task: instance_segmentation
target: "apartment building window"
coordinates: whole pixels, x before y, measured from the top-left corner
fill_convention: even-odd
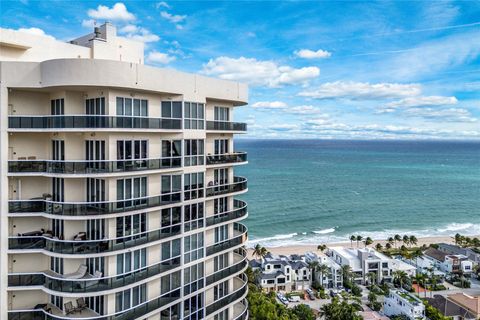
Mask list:
[[[214,320],[227,320],[231,319],[229,317],[229,310],[228,308],[224,310],[214,316]]]
[[[203,262],[196,264],[184,269],[184,295],[187,295],[196,291],[204,287],[204,263]]]
[[[117,160],[124,160],[116,162],[119,169],[127,169],[133,167],[134,165],[137,167],[146,165],[145,161],[138,161],[141,159],[143,160],[148,158],[148,140],[117,140]],[[123,161],[125,160],[137,160],[135,161]]]
[[[180,232],[181,230],[181,207],[175,207],[171,208],[161,209],[161,233],[170,234],[176,234]]]
[[[124,97],[116,97],[116,108],[117,116],[131,116],[148,117],[148,100],[142,99],[135,99]]]
[[[182,155],[182,144],[181,140],[162,140],[162,166],[166,166],[169,167],[173,165]]]
[[[86,220],[86,229],[87,239],[92,240],[100,240],[106,238],[105,229],[105,219],[94,219],[90,220]]]
[[[51,115],[64,115],[64,98],[59,98],[61,99],[55,99],[51,100]]]
[[[229,204],[228,197],[224,197],[220,198],[214,199],[214,214],[219,216],[219,217],[223,216],[221,214],[229,211]]]
[[[204,236],[203,232],[195,234],[191,235],[184,238],[184,264],[204,257]]]
[[[85,99],[86,114],[89,115],[105,115],[105,97],[100,97],[96,98]]]
[[[217,185],[224,185],[229,183],[229,169],[227,168],[222,168],[220,169],[215,169],[214,172],[214,184]]]
[[[162,243],[161,248],[161,257],[162,265],[169,265],[176,266],[180,264],[181,246],[181,240],[179,239],[176,239]]]
[[[147,254],[146,247],[142,249],[136,250],[132,252],[128,252],[121,254],[117,254],[117,275],[121,276],[122,274],[127,273],[141,269],[147,266]]]
[[[204,104],[200,103],[188,102],[184,102],[184,129],[204,129]]]
[[[204,195],[204,172],[199,172],[195,173],[184,174],[184,199],[187,200],[202,198]]]
[[[52,201],[59,202],[64,202],[64,179],[62,178],[52,178]]]
[[[204,165],[204,140],[185,140],[184,143],[185,156],[184,157],[184,166]]]
[[[201,228],[204,226],[204,204],[202,201],[201,203],[197,203],[184,206],[184,226],[185,232]]]
[[[180,315],[181,303],[178,303],[174,305],[161,311],[160,316],[160,320],[176,320],[180,319]]]
[[[217,243],[222,242],[226,240],[228,240],[229,236],[228,235],[228,225],[221,225],[223,226],[216,227],[214,230],[214,242]]]
[[[225,253],[214,257],[214,271],[219,271],[224,269],[228,267],[229,265],[229,253]]]
[[[219,154],[225,154],[229,153],[229,139],[216,139],[214,142],[214,154],[218,155]]]
[[[50,270],[58,274],[63,274],[64,272],[64,263],[63,258],[53,257],[51,257],[50,260]]]
[[[61,310],[63,310],[64,306],[63,301],[63,297],[55,296],[56,295],[51,295],[50,298],[50,302],[55,306]]]
[[[64,140],[52,140],[52,160],[60,161],[64,161],[65,159],[65,144]]]
[[[92,275],[96,274],[94,273],[96,272],[100,272],[103,276],[105,273],[105,257],[97,257],[95,258],[88,258],[86,259],[87,271]]]
[[[204,318],[204,292],[189,298],[184,301],[184,320],[199,320]]]
[[[53,236],[57,237],[60,239],[64,239],[64,220],[60,219],[51,219],[51,229],[53,233]]]
[[[116,242],[120,243],[131,240],[133,238],[146,237],[147,224],[146,219],[146,213],[137,214],[128,216],[118,217],[116,219]]]
[[[215,106],[214,109],[214,120],[217,121],[230,121],[229,112],[229,108],[225,107],[221,107]]]
[[[89,206],[98,208],[102,208],[106,207],[106,203],[104,203],[105,199],[106,199],[105,194],[105,180],[103,179],[87,178],[86,185],[87,202],[89,202]]]
[[[86,299],[86,303],[89,308],[94,311],[98,314],[100,315],[104,315],[105,311],[104,302],[104,296],[95,296],[91,297],[87,297]]]
[[[91,169],[105,169],[105,163],[100,161],[105,160],[105,140],[85,140],[85,158],[87,161],[87,167]]]
[[[181,276],[181,272],[179,270],[168,275],[161,277],[161,296],[164,297],[176,298],[180,297]]]
[[[132,288],[116,293],[116,304],[115,311],[118,312],[132,308],[146,301],[147,293],[146,284],[142,284],[142,285]]]
[[[222,298],[228,294],[229,290],[229,281],[227,280],[215,286],[214,287],[214,300],[218,300]]]
[[[178,101],[162,101],[161,105],[162,107],[162,117],[165,118],[170,118],[181,119],[182,117],[182,102]]]
[[[117,201],[118,199],[117,206],[119,208],[134,206],[135,205],[146,204],[147,200],[145,198],[147,195],[147,177],[135,177],[137,178],[121,179],[117,180]],[[135,200],[128,200],[133,199]],[[121,201],[126,200],[128,201]]]
[[[181,183],[182,177],[181,175],[162,175],[161,181],[162,181],[161,191],[162,195],[162,201],[176,201],[180,200],[180,195],[181,194],[177,193],[182,191],[182,187]]]

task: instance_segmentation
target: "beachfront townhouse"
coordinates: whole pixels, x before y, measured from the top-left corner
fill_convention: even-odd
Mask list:
[[[450,244],[444,243],[440,243],[438,246],[438,250],[439,250],[450,255],[463,255],[465,256],[475,264],[480,264],[480,253],[477,252],[470,248],[464,248],[457,245]]]
[[[384,314],[389,317],[397,315],[402,315],[406,316],[409,320],[416,320],[425,319],[425,306],[419,298],[412,294],[406,291],[402,290],[390,290],[389,295],[385,297],[384,304]]]
[[[385,282],[391,282],[393,279],[393,273],[398,270],[404,271],[410,274],[414,273],[415,267],[409,265],[402,261],[390,258],[385,255],[370,248],[348,248],[337,246],[333,247],[329,247],[327,254],[333,261],[342,266],[347,265],[351,267],[352,277],[354,282],[362,284],[369,284],[372,280],[376,283]]]
[[[305,255],[307,264],[311,262],[316,261],[319,266],[324,265],[327,267],[327,272],[319,272],[318,270],[313,273],[315,278],[311,281],[317,283],[325,288],[338,288],[343,287],[343,280],[342,269],[341,265],[337,263],[331,258],[327,256],[322,255],[318,256],[318,255],[312,252],[307,252]]]
[[[473,273],[473,263],[467,256],[459,254],[454,255],[452,254],[448,254],[443,251],[433,248],[428,248],[424,253],[424,257],[431,261],[435,268],[446,273],[464,274]]]
[[[0,29],[0,264],[0,319],[245,319],[249,316],[245,299],[248,287],[244,272],[248,265],[244,245],[247,239],[247,228],[240,223],[247,215],[247,204],[235,197],[248,191],[246,178],[235,176],[237,166],[247,163],[246,154],[235,149],[234,134],[246,132],[246,124],[233,122],[235,107],[247,104],[248,92],[244,84],[144,65],[144,44],[117,36],[115,27],[108,23],[95,28],[94,32],[66,43],[48,37],[4,29]]]
[[[270,253],[261,260],[251,260],[250,265],[254,271],[258,270],[259,274],[257,279],[258,283],[264,291],[283,291],[287,292],[304,290],[310,287],[311,283],[311,272],[305,260],[305,257],[299,255],[285,256],[281,255],[277,256]]]

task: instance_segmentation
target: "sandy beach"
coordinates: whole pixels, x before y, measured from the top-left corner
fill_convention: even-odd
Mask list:
[[[317,245],[295,245],[293,246],[271,247],[267,247],[268,251],[276,255],[302,254],[309,251],[319,253],[319,250],[317,250]],[[435,243],[454,243],[454,237],[442,236],[440,237],[430,237],[418,238],[418,242],[416,246],[429,245]],[[330,243],[324,243],[329,247],[336,246],[351,247],[352,245],[349,241],[348,242]],[[382,244],[383,246],[388,242],[385,240],[374,240],[373,244],[368,247],[374,247],[378,243]],[[248,250],[248,257],[251,258],[253,250],[250,247]],[[353,242],[353,248],[357,248],[357,242]],[[359,247],[364,247],[363,241],[362,243],[359,243]],[[404,243],[399,243],[396,245],[400,246]],[[321,243],[317,244],[320,245]]]

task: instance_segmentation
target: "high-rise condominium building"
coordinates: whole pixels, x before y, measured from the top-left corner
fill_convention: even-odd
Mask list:
[[[47,37],[2,29],[0,35],[0,157],[0,218],[0,319],[67,319],[76,318],[99,319],[246,319],[248,315],[246,302],[247,284],[243,273],[247,265],[244,246],[248,230],[239,222],[247,216],[247,204],[235,197],[247,191],[247,179],[235,175],[236,166],[247,163],[246,154],[235,150],[232,136],[246,131],[246,124],[232,122],[234,107],[247,104],[247,85],[144,65],[144,44],[117,36],[115,28],[107,22],[92,33],[65,44]]]

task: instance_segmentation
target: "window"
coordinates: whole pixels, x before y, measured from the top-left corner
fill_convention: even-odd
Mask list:
[[[204,140],[185,140],[184,143],[185,149],[184,147],[185,152],[184,161],[184,166],[204,165]]]
[[[95,258],[88,258],[86,259],[87,271],[89,274],[94,275],[97,271],[102,273],[103,276],[105,273],[105,258],[103,257],[97,257]]]
[[[160,316],[160,320],[177,320],[181,317],[180,316],[181,303],[178,303],[173,306],[165,309],[161,311]]]
[[[138,160],[136,161],[117,161],[117,167],[122,170],[131,168],[136,167],[145,167],[146,163],[144,160],[148,158],[148,140],[118,140],[117,143],[117,160]],[[137,161],[142,159],[143,161]]]
[[[52,228],[53,236],[60,238],[58,239],[63,239],[64,237],[64,220],[62,219],[51,219],[51,224]]]
[[[184,295],[187,295],[196,291],[204,287],[204,262],[197,264],[190,267],[184,269]]]
[[[187,200],[202,198],[204,195],[204,172],[199,172],[195,173],[184,174],[184,199]]]
[[[89,201],[89,206],[99,208],[104,208],[107,204],[103,202],[105,199],[105,180],[92,178],[87,178],[86,185],[87,191],[86,189],[87,198],[88,203]]]
[[[87,167],[91,169],[105,169],[105,163],[99,160],[105,160],[105,141],[101,140],[85,140],[85,158],[87,161]]]
[[[64,100],[62,97],[61,99],[57,99],[51,100],[51,115],[64,115]]]
[[[63,258],[53,257],[51,257],[50,260],[51,260],[50,265],[50,270],[54,271],[55,273],[62,274],[64,273],[64,265]]]
[[[132,238],[147,237],[146,230],[147,229],[146,222],[146,213],[140,213],[142,214],[137,214],[129,216],[117,217],[116,220],[116,238],[117,236],[116,242],[120,243],[131,240]]]
[[[218,256],[214,257],[214,272],[219,271],[228,267],[229,265],[229,253],[225,253]]]
[[[117,275],[120,275],[144,268],[147,264],[147,255],[146,248],[136,250],[132,252],[128,252],[121,254],[117,254]]]
[[[161,105],[162,107],[162,117],[165,118],[170,118],[181,119],[182,117],[182,102],[178,101],[162,101]]]
[[[224,310],[214,316],[214,320],[229,320],[229,310],[228,308]]]
[[[136,177],[138,178],[121,179],[117,180],[117,201],[118,199],[117,206],[119,208],[129,207],[147,203],[147,199],[144,198],[147,196],[147,177]],[[133,198],[135,200],[129,200]],[[128,201],[121,201],[126,200]]]
[[[181,271],[177,271],[172,273],[165,276],[161,277],[161,296],[164,297],[180,297],[180,291],[179,289],[181,285]]]
[[[197,229],[198,228],[202,228],[204,225],[204,204],[202,201],[201,203],[197,203],[189,205],[184,206],[184,224],[185,232]]]
[[[52,140],[52,160],[64,161],[65,159],[65,145],[64,140]]]
[[[85,301],[88,307],[92,310],[96,312],[100,315],[104,315],[104,295],[100,296],[87,297]]]
[[[214,199],[214,213],[215,215],[227,212],[229,211],[229,204],[228,197],[224,197],[220,198]],[[218,217],[221,217],[223,215],[218,215]]]
[[[86,229],[87,239],[92,240],[100,240],[106,238],[105,229],[105,219],[94,219],[90,220],[86,220]]]
[[[228,280],[225,281],[215,286],[214,287],[214,300],[218,300],[222,298],[228,294],[229,290],[229,284]]]
[[[225,107],[216,107],[218,106],[214,107],[214,120],[217,121],[229,121],[229,108]]]
[[[148,100],[142,99],[135,99],[124,97],[116,97],[116,108],[117,116],[131,116],[148,117]]]
[[[52,178],[52,201],[57,202],[64,202],[64,179],[62,178]]]
[[[170,234],[176,234],[180,233],[181,229],[181,207],[175,207],[171,208],[161,209],[161,233]]]
[[[229,178],[229,169],[227,168],[224,168],[220,169],[215,169],[214,172],[214,184],[217,185],[223,185],[228,184]]]
[[[147,292],[146,291],[146,284],[141,285],[121,292],[116,293],[116,305],[115,309],[117,313],[118,312],[132,308],[146,301]]]
[[[162,182],[161,187],[162,201],[167,202],[172,202],[179,201],[181,197],[182,186],[181,183],[181,175],[162,175],[161,180]]]
[[[178,163],[178,165],[180,165],[182,152],[182,145],[181,140],[162,140],[162,166],[166,166],[169,167],[173,165],[174,163]]]
[[[200,103],[188,102],[184,102],[184,129],[204,129],[204,104]]]
[[[63,301],[63,297],[62,297],[51,295],[51,297],[50,302],[61,310],[63,310],[64,306]]]
[[[216,227],[214,231],[214,242],[217,243],[222,242],[226,240],[228,240],[228,225],[221,225],[223,226]]]
[[[181,244],[180,239],[176,239],[174,240],[162,243],[161,254],[161,262],[165,261],[173,259],[173,258],[179,258],[181,253]],[[178,259],[178,264],[180,260]]]
[[[214,154],[218,155],[221,154],[225,154],[229,153],[229,140],[227,139],[216,139],[214,142]]]
[[[187,263],[204,257],[204,236],[203,232],[188,236],[184,238],[184,263]]]
[[[97,98],[93,98],[87,99],[85,100],[86,114],[89,115],[105,115],[105,97],[101,97]]]
[[[184,301],[184,320],[197,320],[204,319],[204,294],[202,293],[197,295],[196,295]]]

